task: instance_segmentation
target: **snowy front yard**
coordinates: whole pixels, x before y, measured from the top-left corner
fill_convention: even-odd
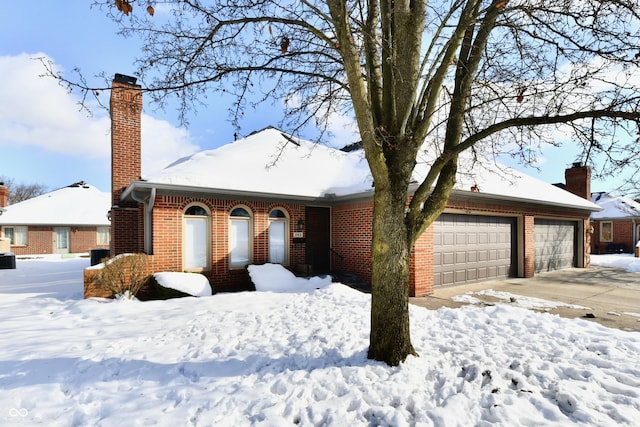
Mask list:
[[[598,426],[636,425],[640,419],[640,334],[607,328],[584,320],[570,320],[504,305],[431,311],[411,306],[413,344],[420,355],[395,368],[367,360],[370,297],[339,284],[305,292],[254,292],[150,302],[82,300],[82,269],[90,263],[87,259],[47,260],[17,260],[17,270],[0,270],[0,425],[93,426],[252,426],[371,426],[585,425]]]

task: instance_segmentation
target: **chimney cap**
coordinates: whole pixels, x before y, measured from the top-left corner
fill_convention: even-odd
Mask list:
[[[571,165],[573,166],[571,167],[578,168],[583,166],[582,162],[577,161],[579,162],[575,162]]]
[[[129,76],[122,74],[116,73],[114,78],[114,82],[122,83],[131,85],[135,85],[137,80],[137,78],[130,76]]]

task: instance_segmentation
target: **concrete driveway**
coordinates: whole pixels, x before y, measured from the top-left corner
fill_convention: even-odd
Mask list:
[[[597,322],[605,326],[631,331],[640,331],[640,273],[630,273],[621,269],[595,266],[587,269],[574,268],[538,274],[531,279],[513,278],[465,285],[437,288],[432,296],[409,299],[411,303],[431,309],[443,307],[460,307],[466,303],[452,301],[453,297],[470,294],[484,304],[493,304],[501,300],[489,295],[478,295],[477,292],[489,289],[514,295],[517,303],[517,296],[532,297],[550,301],[586,307],[586,309],[571,308],[562,306],[544,311],[557,314],[563,317],[574,318],[578,317]]]

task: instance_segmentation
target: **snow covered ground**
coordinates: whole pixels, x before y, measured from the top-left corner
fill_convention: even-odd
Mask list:
[[[370,296],[336,283],[302,292],[251,292],[148,302],[121,300],[82,299],[82,269],[89,265],[89,259],[17,260],[17,270],[0,270],[0,425],[93,426],[289,426],[431,426],[542,425],[633,426],[640,420],[640,334],[611,329],[581,319],[571,320],[507,305],[431,310],[411,306],[412,338],[420,357],[411,357],[398,368],[367,360]],[[272,283],[273,289],[287,289],[284,283]],[[631,266],[637,260],[623,260]]]
[[[622,268],[630,272],[640,272],[640,258],[636,258],[630,254],[612,254],[608,255],[591,255],[591,264],[604,267]]]

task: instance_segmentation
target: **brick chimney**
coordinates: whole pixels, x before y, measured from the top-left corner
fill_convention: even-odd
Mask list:
[[[123,253],[141,253],[143,248],[143,209],[137,202],[124,202],[120,200],[121,194],[132,181],[140,179],[141,173],[141,124],[142,96],[141,87],[136,84],[136,78],[116,73],[112,85],[110,104],[111,128],[111,167],[112,189],[111,228],[111,257]]]
[[[576,195],[591,201],[591,167],[582,165],[579,161],[578,163],[573,163],[572,167],[565,170],[565,174],[566,190]]]
[[[9,191],[8,187],[4,186],[4,182],[0,182],[0,208],[6,207],[8,203]]]

